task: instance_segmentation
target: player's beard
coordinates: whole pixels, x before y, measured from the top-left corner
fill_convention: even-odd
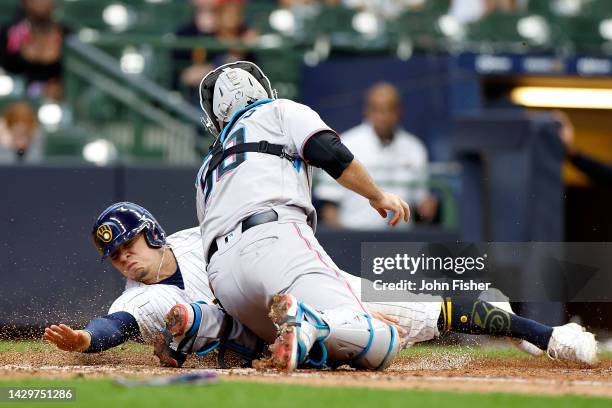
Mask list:
[[[145,281],[149,274],[149,272],[146,268],[142,267],[140,267],[135,271],[134,275],[135,275],[134,281],[135,280],[139,282],[146,283]]]
[[[145,281],[149,273],[148,269],[142,266],[137,265],[134,270],[125,270],[123,274],[128,278],[135,281],[140,282],[146,283]]]

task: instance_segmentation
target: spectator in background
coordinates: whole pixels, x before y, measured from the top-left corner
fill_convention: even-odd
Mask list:
[[[424,144],[416,137],[400,127],[401,103],[399,91],[389,83],[382,82],[374,85],[367,91],[365,107],[365,122],[345,132],[341,137],[343,142],[364,165],[378,184],[387,191],[397,194],[410,203],[413,216],[417,219],[430,222],[435,219],[438,209],[438,200],[426,189],[428,156]],[[356,229],[382,229],[388,225],[376,212],[372,212],[367,200],[357,196],[337,186],[327,174],[319,172],[320,182],[315,189],[315,195],[323,203],[320,207],[320,218],[323,224],[333,227],[342,227]]]
[[[198,104],[197,95],[197,88],[201,80],[208,72],[214,68],[208,60],[208,53],[206,48],[202,47],[191,50],[180,49],[173,52],[174,66],[179,70],[175,76],[175,88],[184,88],[188,90],[189,98],[194,104]],[[190,23],[180,28],[175,34],[180,37],[197,37],[214,38],[214,34],[217,26],[217,8],[216,6],[217,0],[192,0],[193,17]]]
[[[199,106],[198,86],[201,80],[209,71],[223,64],[243,59],[253,59],[252,55],[245,51],[233,46],[238,43],[254,44],[260,35],[254,30],[246,25],[244,18],[244,0],[192,0],[193,14],[193,19],[191,23],[179,29],[175,35],[183,37],[205,37],[218,40],[229,48],[225,50],[209,50],[205,47],[200,47],[189,51],[179,50],[174,53],[175,66],[182,68],[176,77],[181,82],[175,87],[186,89],[192,102]]]
[[[525,8],[528,0],[452,0],[451,5],[449,10],[449,14],[456,18],[460,22],[464,24],[474,23],[485,16],[494,12],[511,13]]]
[[[385,18],[392,19],[397,17],[405,11],[410,10],[419,10],[425,7],[426,3],[432,0],[343,0],[342,3],[347,7],[354,9],[368,11]]]
[[[41,136],[38,131],[38,125],[34,111],[27,102],[17,102],[8,106],[0,120],[0,163],[8,163],[25,162],[32,163],[41,161],[43,156],[43,141]]]
[[[310,6],[315,4],[318,2],[315,0],[278,0],[278,4],[280,8],[284,8],[288,9],[293,7]]]
[[[63,99],[61,83],[63,46],[67,30],[61,25],[52,20],[55,7],[54,0],[22,0],[23,15],[14,22],[0,30],[0,66],[10,73],[24,76],[28,84],[28,97],[45,97],[57,101]]]
[[[245,8],[245,0],[219,0],[218,26],[216,31],[215,36],[219,41],[232,45],[232,43],[241,41],[251,45],[257,42],[259,35],[257,31],[247,25],[244,18]],[[240,53],[240,51],[230,50],[230,53]]]

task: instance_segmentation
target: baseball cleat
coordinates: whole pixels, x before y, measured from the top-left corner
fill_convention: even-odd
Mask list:
[[[186,359],[186,354],[175,351],[170,346],[172,339],[171,333],[166,330],[156,334],[153,343],[154,349],[154,353],[159,359],[162,366],[169,367],[173,367],[177,368],[182,366]]]
[[[309,309],[304,305],[300,304],[294,296],[289,294],[278,294],[273,297],[269,315],[274,324],[278,327],[278,334],[276,340],[270,347],[271,357],[267,364],[277,369],[289,372],[295,370],[299,364],[303,363],[306,359],[310,350],[316,341],[320,340],[318,327],[310,323],[304,319],[304,314],[313,314],[314,312]],[[324,332],[326,328],[322,328]]]
[[[597,363],[597,342],[592,333],[588,332],[581,326],[575,323],[570,323],[565,325],[554,327],[547,350],[547,354],[551,359],[558,360],[576,362],[589,365],[593,365]]]
[[[298,304],[297,299],[293,295],[287,294],[278,294],[273,296],[272,303],[270,309],[269,316],[273,323],[279,327],[291,319],[296,317]]]
[[[299,347],[296,334],[296,327],[283,324],[275,341],[269,348],[271,355],[270,365],[276,369],[290,372],[297,368],[298,363]]]
[[[269,348],[271,354],[270,365],[277,369],[290,372],[297,368],[300,353],[297,335],[296,319],[297,315],[298,305],[297,299],[293,296],[289,294],[278,294],[273,296],[269,317],[278,328],[278,332],[277,337],[274,342]]]
[[[180,304],[175,304],[165,316],[164,318],[167,330],[175,337],[182,336],[186,334],[193,324],[194,318],[194,313],[192,308],[190,305]]]

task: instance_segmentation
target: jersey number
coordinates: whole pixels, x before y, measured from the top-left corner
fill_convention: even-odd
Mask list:
[[[239,153],[228,157],[220,164],[217,167],[214,171],[210,172],[210,176],[206,178],[205,173],[201,182],[204,195],[205,202],[207,201],[215,181],[220,181],[222,177],[234,170],[244,162],[246,158],[246,153]],[[244,127],[241,127],[232,132],[224,143],[224,150],[232,146],[245,143],[245,131]]]

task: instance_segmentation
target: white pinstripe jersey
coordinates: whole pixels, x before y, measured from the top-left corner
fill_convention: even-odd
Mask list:
[[[198,227],[180,231],[167,237],[167,242],[171,248],[178,263],[184,284],[184,290],[174,285],[162,284],[155,284],[149,285],[131,280],[127,281],[124,292],[114,301],[109,310],[109,314],[115,312],[124,311],[129,313],[137,320],[142,336],[146,342],[150,342],[155,334],[164,328],[163,316],[177,303],[189,303],[202,300],[210,304],[214,298],[210,288],[208,278],[205,271],[206,265],[203,255],[200,232]]]
[[[277,99],[252,107],[238,119],[227,133],[220,136],[225,149],[236,144],[266,141],[273,144],[283,145],[286,152],[297,159],[294,162],[268,154],[252,152],[243,153],[230,156],[216,168],[207,180],[206,175],[211,156],[206,157],[196,180],[198,217],[202,233],[203,246],[206,252],[212,240],[229,232],[242,220],[253,214],[278,206],[294,206],[302,208],[314,220],[311,192],[312,169],[303,160],[303,149],[307,140],[319,131],[330,129],[315,111],[304,105],[285,99]]]

